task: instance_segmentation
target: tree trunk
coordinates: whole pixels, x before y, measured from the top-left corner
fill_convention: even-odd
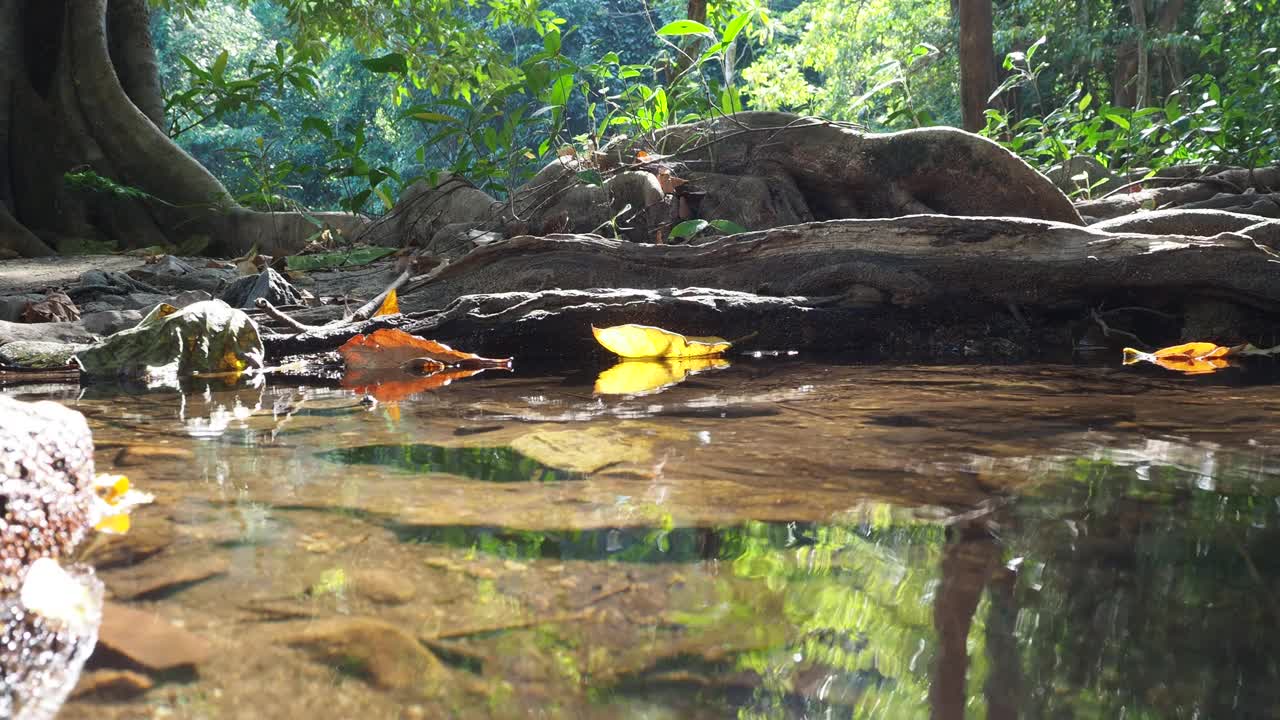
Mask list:
[[[668,84],[674,83],[686,73],[696,57],[702,52],[703,40],[702,36],[692,35],[689,40],[682,42],[683,46],[677,59],[675,66],[667,80]],[[707,0],[688,0],[686,18],[705,25],[707,17]]]
[[[147,0],[111,0],[108,11],[108,30],[110,41],[110,55],[123,88],[131,100],[157,128],[164,128],[164,101],[154,47],[150,32]]]
[[[1113,91],[1113,104],[1122,107],[1138,108],[1149,102],[1151,81],[1149,67],[1150,28],[1147,22],[1146,11],[1144,0],[1130,0],[1130,8],[1136,32],[1135,38],[1121,46],[1117,51],[1115,68],[1112,75]],[[1163,37],[1172,33],[1185,6],[1185,0],[1168,0],[1157,9],[1154,31]],[[1171,75],[1180,72],[1171,65]]]
[[[985,112],[989,97],[995,87],[993,37],[992,0],[958,0],[960,45],[959,58],[962,119],[964,129],[973,132],[981,130],[986,125]]]
[[[1130,6],[1137,38],[1136,43],[1136,70],[1133,108],[1137,109],[1143,107],[1147,104],[1150,85],[1149,60],[1147,49],[1147,27],[1145,5],[1145,0],[1130,0]]]
[[[51,254],[57,246],[105,240],[123,248],[180,242],[196,234],[216,239],[215,249],[236,247],[238,232],[258,239],[268,234],[272,243],[284,247],[315,231],[310,224],[240,209],[222,184],[195,160],[170,140],[163,130],[163,102],[149,26],[147,0],[0,0],[0,252],[31,256]],[[85,171],[146,194],[70,186],[66,176]]]

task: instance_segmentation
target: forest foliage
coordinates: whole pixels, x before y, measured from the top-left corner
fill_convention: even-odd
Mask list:
[[[690,19],[685,2],[629,0],[160,0],[153,20],[171,135],[251,206],[329,208],[376,213],[390,209],[406,185],[447,170],[501,197],[568,146],[588,151],[613,136],[642,134],[668,125],[749,109],[782,109],[853,122],[877,131],[960,122],[956,12],[946,0],[729,0],[707,3],[706,18]],[[1187,164],[1255,167],[1280,161],[1280,0],[1150,0],[1126,5],[1099,1],[996,0],[994,58],[1003,81],[990,99],[985,133],[1043,170],[1077,156],[1089,156],[1126,182],[1168,166]],[[1097,190],[1082,182],[1079,195]]]

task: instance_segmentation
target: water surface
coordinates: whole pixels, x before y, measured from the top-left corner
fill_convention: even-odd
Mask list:
[[[59,399],[89,416],[101,471],[123,472],[158,501],[136,512],[132,534],[97,548],[91,557],[114,598],[163,616],[210,640],[216,653],[193,674],[165,678],[139,698],[74,698],[63,718],[314,718],[543,717],[555,718],[1280,717],[1280,429],[1274,421],[1280,391],[1243,373],[1195,378],[1099,367],[857,367],[764,359],[693,377],[665,392],[634,398],[593,396],[593,373],[558,376],[482,375],[397,402],[372,405],[347,390],[291,386],[123,393],[107,388],[10,391]]]

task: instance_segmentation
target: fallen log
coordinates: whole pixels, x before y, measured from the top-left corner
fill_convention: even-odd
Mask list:
[[[579,353],[591,345],[589,326],[638,321],[696,334],[759,334],[747,348],[856,351],[880,358],[1011,354],[1006,344],[968,348],[965,340],[1001,339],[1019,345],[1018,356],[1071,348],[1069,327],[1099,308],[1138,305],[1179,318],[1202,302],[1225,303],[1238,309],[1230,337],[1197,339],[1246,340],[1271,332],[1280,306],[1280,272],[1248,237],[1229,232],[1212,238],[1109,233],[1064,223],[1018,219],[920,215],[893,219],[835,221],[791,226],[679,246],[645,245],[585,235],[525,236],[486,245],[401,293],[401,306],[408,314],[297,335],[272,334],[264,338],[269,357],[332,349],[356,334],[391,325],[490,355],[557,357]],[[313,324],[333,309],[317,308],[306,319]]]

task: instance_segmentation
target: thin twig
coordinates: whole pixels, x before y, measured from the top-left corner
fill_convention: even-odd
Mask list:
[[[260,309],[266,314],[276,320],[285,324],[298,333],[304,333],[318,329],[318,326],[313,326],[304,324],[288,315],[283,311],[273,305],[265,298],[258,298],[255,302],[256,307]]]
[[[1126,331],[1116,329],[1109,326],[1096,309],[1091,309],[1091,313],[1092,319],[1099,325],[1105,337],[1110,337],[1114,335],[1126,338],[1143,348],[1151,346],[1134,334]]]

